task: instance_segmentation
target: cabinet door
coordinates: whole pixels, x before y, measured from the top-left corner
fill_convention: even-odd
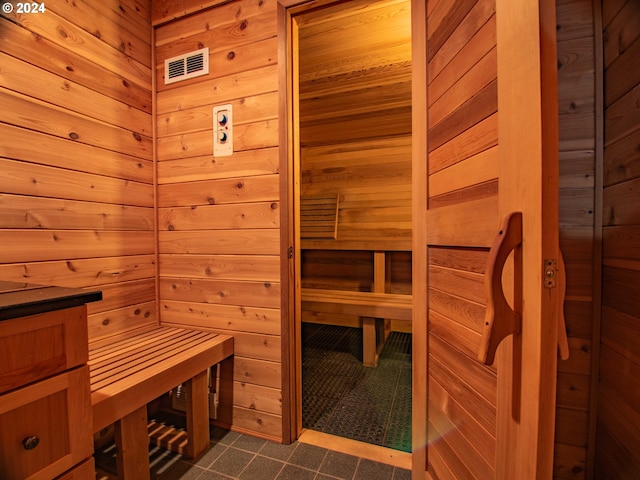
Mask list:
[[[414,125],[426,128],[414,131],[414,371],[427,371],[426,378],[414,378],[414,478],[423,478],[425,469],[438,479],[551,479],[553,458],[559,288],[548,288],[543,278],[545,259],[560,261],[558,233],[557,90],[555,46],[555,2],[544,0],[467,0],[423,2],[414,0]],[[506,236],[513,245],[506,264],[507,253],[497,254]],[[510,225],[502,222],[514,213]]]
[[[88,348],[86,310],[86,305],[7,320],[0,321],[0,394],[27,384],[87,363],[88,357]]]
[[[0,470],[3,480],[48,479],[56,477],[92,455],[93,449],[91,427],[91,411],[88,367],[84,366],[0,396]]]

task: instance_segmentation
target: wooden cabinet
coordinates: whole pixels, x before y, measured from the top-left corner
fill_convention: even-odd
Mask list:
[[[74,301],[72,307],[0,320],[0,471],[4,480],[25,479],[49,479],[56,478],[80,480],[94,478],[92,424],[89,381],[86,306],[82,302]]]

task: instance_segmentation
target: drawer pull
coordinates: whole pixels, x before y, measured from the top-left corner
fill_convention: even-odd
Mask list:
[[[38,436],[37,435],[33,435],[31,436],[25,437],[22,442],[23,446],[25,450],[32,450],[36,448],[39,444],[40,440]]]

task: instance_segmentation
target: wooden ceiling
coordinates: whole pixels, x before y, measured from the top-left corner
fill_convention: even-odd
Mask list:
[[[389,0],[371,1],[353,0],[307,12],[299,20],[299,82],[301,146],[325,145],[392,136],[411,134],[411,49],[410,0]]]

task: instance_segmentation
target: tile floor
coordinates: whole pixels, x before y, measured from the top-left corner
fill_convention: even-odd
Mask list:
[[[216,428],[212,431],[211,449],[196,461],[191,461],[177,454],[155,447],[150,447],[151,478],[155,480],[335,480],[409,480],[411,476],[408,470],[298,442],[288,445],[284,445]],[[113,454],[114,446],[108,446],[96,453],[96,464],[101,470],[115,474],[115,459]]]

